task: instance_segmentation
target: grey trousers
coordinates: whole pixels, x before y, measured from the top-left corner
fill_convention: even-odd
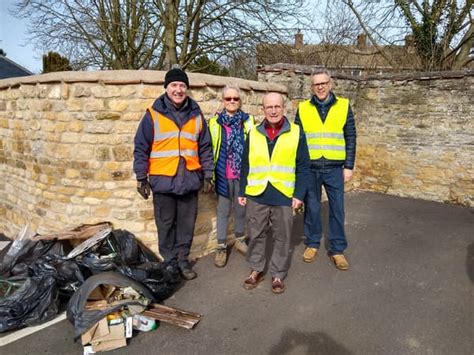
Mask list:
[[[247,255],[247,263],[251,269],[260,272],[264,270],[265,266],[265,261],[266,243],[270,233],[273,235],[274,245],[269,267],[269,271],[272,277],[283,278],[286,276],[288,270],[290,258],[290,245],[293,220],[292,208],[289,206],[271,206],[257,203],[247,198],[247,215],[249,235],[249,247]]]
[[[218,194],[217,215],[217,240],[219,244],[225,244],[226,242],[230,214],[233,206],[234,212],[234,232],[236,237],[241,237],[245,235],[245,207],[240,205],[238,202],[239,188],[239,179],[228,179],[229,193],[229,198],[219,195]]]

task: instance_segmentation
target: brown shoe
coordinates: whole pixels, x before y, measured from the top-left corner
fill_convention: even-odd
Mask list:
[[[216,267],[222,268],[225,267],[227,260],[227,247],[225,246],[218,246],[216,250],[214,263]]]
[[[314,261],[317,255],[318,249],[316,248],[306,247],[304,252],[303,255],[303,259],[304,261],[309,263]]]
[[[243,287],[248,290],[250,290],[256,288],[261,281],[263,280],[263,272],[260,272],[252,270],[250,274],[246,280],[244,282]]]
[[[343,254],[338,254],[334,255],[331,255],[330,258],[338,269],[341,270],[345,271],[349,269],[349,264],[347,260]]]
[[[276,294],[280,294],[284,292],[285,291],[285,287],[283,281],[279,278],[272,278],[272,292]]]
[[[235,249],[243,255],[246,255],[248,250],[248,247],[246,243],[245,242],[245,237],[238,237],[240,238],[236,238],[234,246]]]

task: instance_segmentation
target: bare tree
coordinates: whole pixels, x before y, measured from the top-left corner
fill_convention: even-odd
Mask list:
[[[108,69],[132,69],[149,68],[166,69],[176,62],[185,68],[198,58],[205,56],[215,61],[234,54],[253,50],[257,42],[268,41],[277,41],[288,35],[288,28],[295,28],[307,18],[303,0],[239,0],[58,0],[53,1],[35,0],[19,0],[14,10],[15,15],[30,19],[29,31],[33,42],[42,50],[55,50],[71,58],[71,63],[77,68],[94,67]]]
[[[134,69],[151,67],[158,62],[156,52],[161,46],[160,30],[162,26],[156,17],[151,13],[146,1],[136,0],[57,0],[53,1],[33,0],[20,0],[12,12],[18,16],[30,19],[29,28],[30,37],[37,47],[43,50],[56,50],[71,58],[71,64],[77,69],[92,67],[103,69]]]
[[[371,43],[383,54],[384,50],[379,44],[393,44],[395,39],[401,40],[402,36],[409,34],[413,36],[413,41],[422,69],[427,70],[459,69],[465,66],[474,59],[469,57],[470,48],[474,47],[473,12],[473,0],[466,0],[462,1],[452,0],[380,0],[374,1],[352,0],[341,0],[350,8],[362,29],[367,35]]]

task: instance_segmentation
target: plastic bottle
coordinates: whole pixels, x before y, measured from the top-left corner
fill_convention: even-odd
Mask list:
[[[141,331],[146,331],[144,332],[151,331],[157,329],[157,325],[155,320],[151,318],[144,316],[140,314],[137,314],[133,316],[133,320],[132,325],[133,323],[133,329],[135,329]]]

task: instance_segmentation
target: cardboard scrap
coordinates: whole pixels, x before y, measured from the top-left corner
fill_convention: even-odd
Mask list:
[[[87,346],[89,343],[93,352],[105,351],[114,349],[125,346],[127,345],[126,341],[125,326],[124,322],[113,325],[109,325],[106,318],[103,318],[81,336],[82,345]]]
[[[82,345],[86,345],[90,343],[92,343],[93,340],[104,337],[105,335],[109,334],[109,329],[108,325],[107,320],[108,319],[104,318],[94,325],[87,331],[81,336]]]
[[[106,333],[103,334],[98,336],[94,336],[92,340],[91,341],[92,345],[102,342],[107,341],[113,340],[117,340],[121,339],[125,337],[125,328],[123,323],[119,323],[121,324],[111,325],[106,325],[107,328]]]
[[[89,294],[88,299],[89,300],[103,300],[105,299],[104,294],[100,285],[99,285]]]
[[[121,338],[121,339],[106,341],[101,342],[96,345],[92,345],[92,350],[95,352],[103,351],[107,351],[122,347],[124,347],[127,345],[126,340],[126,338]]]

